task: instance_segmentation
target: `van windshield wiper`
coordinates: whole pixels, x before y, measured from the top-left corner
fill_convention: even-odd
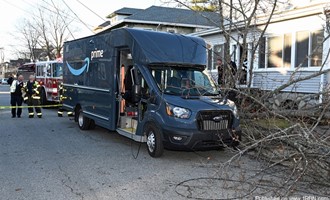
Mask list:
[[[210,92],[207,87],[198,87],[194,86],[196,87],[191,87],[191,89],[196,89],[198,92],[200,97],[201,96],[215,96],[219,95],[219,91],[218,93],[214,92]]]

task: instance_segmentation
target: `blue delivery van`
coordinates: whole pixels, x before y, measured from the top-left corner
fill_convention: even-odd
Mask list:
[[[192,150],[219,148],[224,145],[237,145],[241,135],[238,112],[234,103],[221,95],[219,90],[207,74],[206,65],[207,58],[205,46],[205,42],[200,38],[169,33],[124,28],[64,43],[64,67],[63,72],[64,94],[63,108],[75,112],[75,119],[80,129],[85,130],[91,129],[97,125],[118,133],[139,142],[146,142],[149,154],[153,157],[158,157],[162,155],[164,148]]]

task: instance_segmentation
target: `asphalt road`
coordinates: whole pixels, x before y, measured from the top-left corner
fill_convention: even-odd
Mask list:
[[[81,131],[73,120],[66,117],[61,118],[57,117],[57,109],[52,109],[43,109],[43,118],[28,119],[27,109],[23,110],[22,118],[11,118],[10,109],[0,109],[0,200],[7,200],[54,200],[91,200],[136,199],[140,200],[147,199],[185,199],[189,198],[210,199],[218,199],[235,198],[240,196],[244,199],[251,199],[259,194],[266,195],[271,195],[266,186],[258,188],[256,183],[264,182],[271,183],[270,189],[274,189],[274,184],[279,176],[284,170],[280,168],[275,171],[260,175],[263,164],[246,156],[229,165],[225,165],[234,154],[232,151],[226,150],[198,152],[165,151],[163,157],[155,159],[148,155],[145,144],[141,144],[99,127],[94,130],[86,131]],[[9,104],[8,86],[0,85],[0,108]],[[306,192],[302,189],[297,194],[302,195]],[[137,156],[136,160],[133,156]]]
[[[43,118],[28,119],[27,109],[23,109],[22,118],[11,118],[10,109],[0,109],[0,199],[52,199],[56,200],[65,199],[185,199],[176,192],[176,185],[182,181],[196,177],[204,177],[214,172],[203,165],[207,163],[224,161],[230,157],[231,153],[223,151],[189,152],[165,151],[164,156],[158,159],[151,158],[147,152],[145,144],[142,144],[138,155],[139,144],[117,134],[98,127],[94,130],[88,131],[81,131],[75,122],[67,117],[58,118],[56,109],[43,109]],[[8,86],[0,86],[0,106],[9,105]],[[132,157],[138,154],[137,159]]]

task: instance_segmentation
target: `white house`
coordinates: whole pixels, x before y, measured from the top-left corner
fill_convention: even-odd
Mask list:
[[[293,79],[305,77],[320,71],[322,65],[324,70],[330,68],[329,57],[330,39],[324,40],[328,37],[329,33],[326,29],[327,19],[329,24],[329,0],[309,0],[303,4],[298,0],[298,6],[294,6],[274,14],[255,55],[253,62],[253,66],[246,66],[248,69],[253,68],[253,73],[252,77],[246,77],[252,82],[252,87],[259,88],[263,90],[273,90]],[[301,96],[304,94],[316,94],[326,89],[330,82],[330,72],[292,85],[282,90],[282,92],[288,92],[297,94]],[[212,51],[222,55],[225,40],[224,36],[219,28],[215,28],[191,34],[204,38],[208,44],[212,47]],[[238,66],[242,50],[238,41],[230,41],[230,50],[233,60]],[[208,68],[214,76],[217,74],[216,55],[212,52],[209,56]],[[252,44],[259,35],[254,31],[250,32],[248,38],[248,42]],[[264,28],[262,17],[260,17],[257,23],[252,26],[262,29]],[[250,47],[246,55],[249,61],[252,59]],[[231,36],[238,39],[238,33],[233,31]],[[322,101],[322,95],[315,95],[318,101]],[[287,98],[297,98],[297,95],[286,95]],[[306,103],[304,102],[300,104],[301,108]],[[245,87],[241,83],[238,87]]]
[[[219,20],[218,14],[213,12],[197,12],[187,9],[174,8],[157,6],[152,6],[145,9],[127,8],[122,8],[113,12],[107,16],[108,21],[98,26],[95,30],[96,33],[108,31],[118,28],[126,27],[149,30],[185,34],[187,34],[216,27]]]

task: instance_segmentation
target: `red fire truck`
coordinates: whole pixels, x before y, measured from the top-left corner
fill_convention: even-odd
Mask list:
[[[30,75],[35,75],[35,63],[33,62],[29,63],[26,63],[19,67],[18,70],[17,74],[22,75],[24,76],[24,80],[25,82],[28,81]]]
[[[63,82],[63,64],[62,62],[54,61],[46,61],[42,62],[37,62],[36,65],[36,79],[43,88],[41,96],[41,103],[44,105],[48,103],[49,102],[59,102],[59,94],[58,92],[60,84]]]
[[[28,80],[28,76],[33,73],[36,77],[36,79],[42,87],[41,100],[41,104],[44,105],[48,104],[50,102],[59,102],[59,94],[58,92],[60,84],[63,82],[63,63],[60,61],[44,61],[40,62],[32,63],[27,63],[22,66],[18,69],[18,74],[23,74],[25,79]]]

